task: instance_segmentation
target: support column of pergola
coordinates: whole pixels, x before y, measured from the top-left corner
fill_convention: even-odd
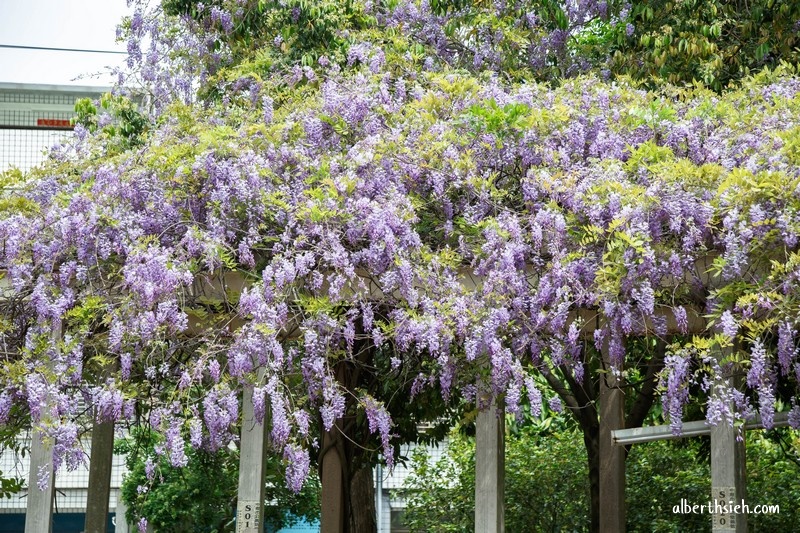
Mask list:
[[[600,463],[599,467],[600,481],[599,493],[600,497],[600,533],[617,533],[625,530],[625,448],[613,446],[612,431],[624,428],[624,397],[621,387],[621,379],[613,372],[607,342],[603,344],[602,355],[604,371],[600,378],[600,408],[599,447]]]
[[[52,529],[52,515],[54,491],[53,458],[53,448],[51,443],[44,442],[40,431],[34,430],[32,434],[26,515],[25,528],[25,533],[50,533]],[[41,476],[48,483],[44,490],[39,490],[38,483]]]
[[[92,429],[86,516],[84,531],[88,533],[106,533],[108,521],[114,437],[114,424],[111,420],[99,423],[95,422]],[[124,517],[118,517],[117,520],[124,520]]]
[[[53,443],[46,441],[41,431],[34,429],[32,435],[25,528],[25,533],[50,533],[52,529],[52,515],[54,491]],[[52,420],[52,414],[53,398],[48,394],[44,401],[40,422],[42,426],[48,426]],[[56,345],[61,339],[61,323],[54,325],[51,332],[51,342]],[[43,491],[39,489],[39,482],[40,478],[47,484]]]
[[[92,431],[86,513],[84,531],[88,533],[106,533],[108,524],[109,505],[111,486],[111,478],[113,458],[114,432],[114,421],[97,422],[97,413],[92,413],[94,417]],[[109,378],[116,366],[110,366],[99,373],[102,379]],[[124,516],[120,519],[124,522]]]
[[[475,466],[476,470],[475,487],[475,533],[502,533],[504,529],[504,511],[505,417],[503,412],[498,412],[498,403],[493,401],[489,408],[479,412],[476,422],[476,437]]]
[[[267,430],[268,426],[266,419],[260,424],[255,420],[253,401],[253,387],[246,387],[243,395],[242,414],[242,423],[240,445],[240,461],[236,525],[236,533],[261,533],[263,529],[263,511],[265,492],[265,469],[268,440]]]
[[[737,533],[747,533],[747,513],[734,514],[732,509],[728,508],[728,512],[722,512],[726,507],[744,503],[746,495],[746,466],[744,430],[737,439],[737,429],[727,422],[723,421],[710,428],[711,444],[711,503],[715,505],[712,517],[712,528],[714,532]],[[730,355],[731,349],[716,351],[716,358],[723,366],[725,357]],[[733,388],[736,384],[732,377],[727,375],[724,386]],[[733,405],[728,405],[733,413]]]

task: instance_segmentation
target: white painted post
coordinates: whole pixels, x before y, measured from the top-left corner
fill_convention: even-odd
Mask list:
[[[53,447],[52,442],[44,442],[42,433],[38,430],[33,430],[31,448],[25,529],[25,533],[50,533],[52,529],[52,515],[54,492]],[[41,424],[47,426],[51,421],[52,399],[48,393],[41,416]],[[51,343],[56,344],[61,340],[61,322],[53,325],[51,336]],[[41,472],[47,483],[46,489],[41,490],[37,487]]]
[[[43,442],[41,433],[36,429],[32,434],[32,440],[30,458],[30,466],[25,527],[25,533],[50,533],[52,529],[52,516],[54,489],[53,460],[53,449],[52,444]],[[43,490],[38,489],[39,472],[41,471],[47,481],[47,487]]]
[[[379,455],[379,460],[375,470],[376,502],[376,529],[377,533],[383,533],[383,475],[382,466],[380,462],[381,458]]]
[[[505,418],[503,413],[498,413],[498,403],[494,400],[488,409],[479,412],[476,422],[476,447],[475,532],[480,533],[504,533],[504,455]]]
[[[255,420],[253,405],[253,387],[246,387],[243,395],[241,439],[240,444],[240,463],[236,525],[236,533],[262,533],[263,529],[262,519],[263,515],[265,482],[265,466],[268,440],[267,435],[267,422],[265,417],[264,423],[260,424]]]
[[[123,500],[121,490],[117,490],[117,504],[114,521],[116,533],[130,533],[130,527],[126,518],[127,506]]]
[[[712,515],[712,530],[716,533],[747,533],[747,513],[734,514],[733,510],[725,507],[743,504],[746,496],[745,471],[746,467],[744,438],[745,432],[741,430],[741,440],[737,440],[737,429],[724,421],[710,428],[711,448],[711,469],[712,487],[711,502],[714,506],[714,511]],[[730,348],[718,351],[716,355],[719,361],[731,353]],[[732,388],[735,384],[733,378],[727,377],[727,386]]]

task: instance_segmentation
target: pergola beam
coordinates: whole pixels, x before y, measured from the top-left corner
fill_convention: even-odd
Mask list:
[[[710,435],[712,426],[703,420],[684,422],[680,435],[674,435],[670,425],[663,425],[621,429],[612,431],[611,436],[614,445],[625,446],[661,440],[668,440]],[[789,427],[788,412],[775,413],[773,427]],[[746,422],[743,426],[745,430],[763,429],[764,426],[760,416],[756,416],[754,420]]]

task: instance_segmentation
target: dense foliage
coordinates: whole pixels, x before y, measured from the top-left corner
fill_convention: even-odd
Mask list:
[[[506,440],[505,495],[505,525],[508,531],[522,532],[581,531],[586,529],[589,492],[586,473],[585,451],[578,431],[561,427],[559,431],[543,431],[539,428],[528,425],[508,435]],[[403,495],[408,499],[403,521],[412,531],[437,533],[473,531],[475,518],[475,440],[453,431],[446,444],[446,450],[441,459],[432,462],[421,447],[415,450],[412,462],[412,474],[407,480]]]
[[[587,531],[588,492],[585,459],[580,432],[556,423],[544,433],[541,426],[524,426],[521,431],[509,433],[506,442],[506,460],[505,521],[507,529],[514,532]],[[672,508],[684,499],[690,504],[707,504],[711,485],[707,437],[681,441],[662,441],[632,446],[627,462],[626,480],[627,531],[638,532],[711,531],[709,514],[674,513]],[[447,443],[446,454],[434,462],[421,449],[414,455],[413,472],[403,494],[408,500],[404,521],[412,531],[437,533],[472,531],[474,527],[474,503],[475,491],[474,440],[454,432]],[[776,432],[767,436],[752,431],[748,436],[747,449],[748,505],[779,505],[780,513],[748,515],[749,526],[757,531],[792,531],[797,521],[796,498],[800,487],[796,458],[798,437]]]
[[[133,525],[143,517],[158,531],[205,532],[220,532],[229,530],[234,515],[238,468],[236,458],[227,448],[214,452],[188,449],[187,454],[190,460],[185,468],[176,468],[164,457],[155,455],[151,445],[147,454],[126,441],[120,441],[116,447],[118,452],[127,454],[126,463],[128,471],[121,488],[121,496],[128,507],[126,519]]]
[[[164,443],[157,435],[148,435],[138,429],[130,438],[116,441],[115,452],[126,454],[127,474],[121,487],[121,496],[128,507],[128,522],[135,523],[143,517],[158,531],[214,532],[233,531],[237,496],[239,457],[237,450],[226,448],[213,452],[187,447],[188,464],[183,468],[173,466],[166,456],[157,454],[158,447]],[[319,519],[319,481],[311,477],[298,494],[289,491],[283,482],[280,462],[276,456],[270,455],[266,467],[266,499],[269,505],[264,508],[262,521],[269,530],[277,530],[303,519],[310,521]]]
[[[187,446],[213,454],[236,440],[241,390],[252,387],[257,418],[269,422],[272,444],[283,459],[288,486],[301,490],[323,434],[344,434],[354,445],[343,457],[367,466],[380,452],[390,465],[399,442],[416,439],[416,421],[446,419],[460,398],[483,407],[502,396],[508,412],[520,416],[524,394],[538,414],[543,396],[532,375],[538,369],[581,384],[586,376],[585,345],[608,350],[612,372],[627,377],[626,337],[641,335],[665,339],[708,317],[707,337],[671,337],[663,373],[664,407],[677,431],[690,396],[700,395],[712,424],[760,415],[769,428],[778,395],[793,403],[791,423],[800,424],[796,395],[800,366],[797,358],[800,180],[800,85],[791,66],[765,72],[721,96],[701,88],[650,93],[589,75],[546,86],[515,72],[516,47],[551,46],[558,28],[534,29],[528,18],[517,34],[487,35],[477,30],[514,19],[509,3],[499,15],[486,6],[405,2],[395,4],[227,2],[169,2],[166,13],[138,8],[127,24],[132,76],[144,85],[147,106],[140,112],[120,95],[83,108],[74,141],[54,149],[49,164],[29,174],[0,204],[0,263],[4,270],[0,423],[26,416],[55,443],[57,465],[76,466],[80,397],[97,420],[145,423],[165,436],[160,451],[173,467],[188,464]],[[617,16],[590,2],[566,16],[567,29]],[[725,377],[746,373],[746,392],[726,387]],[[721,362],[713,354],[736,345]]]
[[[741,0],[681,1],[644,0],[632,2],[629,18],[632,30],[629,38],[620,40],[609,66],[616,72],[627,73],[648,83],[669,81],[676,84],[703,83],[717,91],[765,67],[776,67],[783,61],[795,64],[800,60],[800,4],[790,0]]]

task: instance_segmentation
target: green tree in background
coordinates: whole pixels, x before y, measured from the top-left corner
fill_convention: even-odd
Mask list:
[[[628,19],[630,25],[625,35],[617,34],[617,46],[609,50],[613,55],[612,68],[615,73],[628,74],[647,83],[662,82],[681,84],[700,81],[718,91],[750,74],[767,67],[775,68],[782,61],[796,64],[800,58],[800,3],[795,0],[640,0],[632,3]]]
[[[556,418],[546,422],[555,428],[550,434],[542,433],[541,428],[529,425],[509,434],[506,443],[506,529],[516,533],[537,532],[588,531],[588,488],[583,448],[579,431],[564,425]],[[710,490],[709,445],[707,437],[673,441],[660,441],[632,446],[627,460],[626,477],[627,532],[697,532],[712,531],[709,514],[675,514],[672,508],[684,499],[690,504],[707,504]],[[451,436],[446,453],[437,461],[431,461],[421,449],[413,455],[413,475],[409,478],[408,505],[404,519],[411,531],[438,533],[474,531],[474,439],[455,432]],[[796,503],[800,497],[800,480],[797,461],[798,437],[788,430],[775,430],[767,433],[749,432],[747,446],[747,500],[751,508],[757,505],[780,505],[780,513],[749,515],[748,522],[752,531],[793,531],[799,517]]]
[[[116,453],[126,453],[128,473],[122,484],[122,497],[129,509],[127,519],[133,523],[137,517],[143,517],[158,531],[207,533],[235,531],[235,515],[239,465],[238,449],[225,448],[212,452],[186,447],[188,462],[185,467],[174,467],[164,455],[157,456],[153,452],[162,439],[141,429],[135,432],[133,438],[116,441]],[[267,488],[265,493],[267,505],[264,509],[263,522],[270,531],[293,525],[300,520],[313,521],[319,519],[319,480],[311,476],[297,495],[285,487],[279,456],[269,455],[266,467]]]
[[[582,435],[566,417],[550,417],[539,423],[511,428],[506,440],[505,521],[507,531],[527,532],[585,531],[588,525],[589,487]],[[412,457],[413,473],[408,481],[409,490],[405,521],[412,531],[437,533],[474,531],[475,465],[475,439],[454,431],[449,440],[445,454],[436,462],[430,461],[423,449],[417,449]]]

